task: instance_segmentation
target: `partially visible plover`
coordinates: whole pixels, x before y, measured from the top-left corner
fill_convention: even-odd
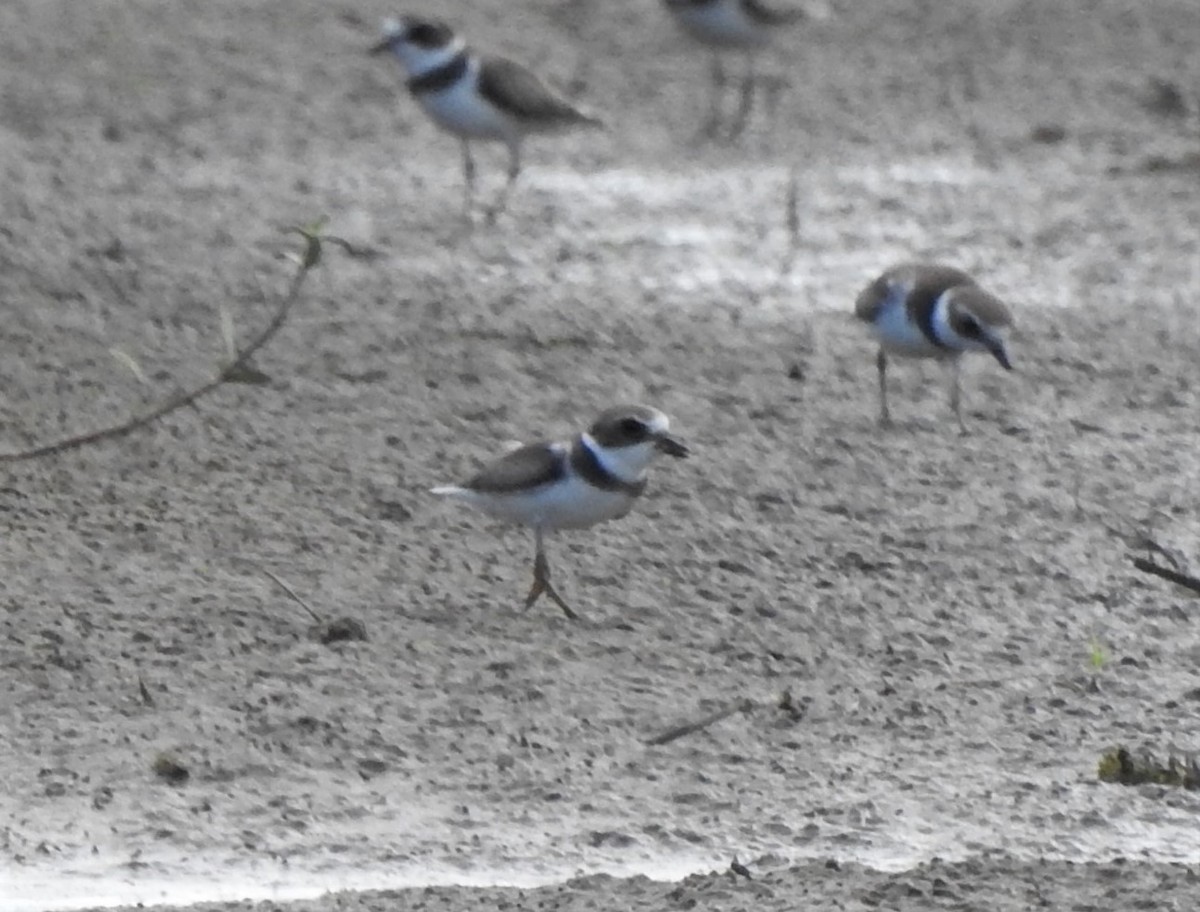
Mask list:
[[[721,56],[724,51],[742,50],[746,57],[746,72],[741,88],[740,102],[730,129],[730,137],[736,137],[744,129],[751,109],[756,78],[754,62],[756,52],[766,46],[774,35],[784,27],[806,17],[806,12],[800,9],[777,9],[766,5],[760,0],[663,0],[667,8],[687,34],[712,50],[710,101],[708,118],[702,129],[705,135],[715,135],[720,128],[722,96],[726,80]]]
[[[465,211],[470,213],[474,195],[476,171],[470,147],[471,140],[501,141],[508,147],[509,159],[506,184],[488,214],[495,215],[503,209],[521,169],[521,141],[529,134],[579,125],[600,125],[600,121],[553,93],[532,71],[513,61],[497,57],[483,57],[471,51],[461,37],[442,21],[405,16],[384,21],[383,39],[370,50],[375,54],[390,51],[400,60],[409,76],[407,85],[411,93],[436,124],[460,139],[465,187]]]
[[[497,519],[533,528],[535,537],[534,578],[524,606],[531,607],[543,593],[549,596],[570,619],[578,617],[553,587],[544,545],[544,533],[562,529],[584,528],[626,515],[646,487],[645,473],[649,465],[661,452],[679,459],[688,455],[688,448],[669,432],[669,418],[657,409],[638,405],[612,407],[600,414],[588,430],[569,440],[525,444],[496,459],[465,484],[434,487],[432,493],[458,499]]]
[[[960,427],[965,430],[960,410],[960,356],[969,351],[989,351],[1006,370],[1013,370],[1002,333],[1011,323],[1011,313],[1001,300],[980,288],[971,276],[954,267],[927,263],[906,263],[889,268],[858,295],[855,306],[857,318],[872,325],[880,344],[877,361],[882,424],[890,424],[886,384],[887,355],[937,359],[949,365],[952,373],[950,404]]]

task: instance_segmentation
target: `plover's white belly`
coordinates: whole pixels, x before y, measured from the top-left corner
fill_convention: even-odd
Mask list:
[[[599,489],[574,476],[570,476],[567,480],[535,489],[528,492],[497,495],[479,494],[472,497],[472,502],[486,513],[504,521],[529,526],[540,525],[547,529],[581,528],[625,515],[632,506],[634,498],[623,492]]]
[[[889,353],[904,357],[939,357],[948,355],[952,352],[931,342],[916,323],[910,319],[903,300],[897,297],[882,306],[872,325],[883,348]]]
[[[696,6],[686,6],[676,9],[675,13],[684,29],[698,40],[710,45],[730,47],[749,47],[765,43],[767,31],[759,24],[751,20],[742,9],[740,3],[722,1]]]
[[[518,128],[513,118],[501,111],[480,95],[477,89],[477,74],[471,70],[461,79],[446,88],[422,93],[418,99],[424,109],[443,128],[464,138],[506,140],[516,133]]]

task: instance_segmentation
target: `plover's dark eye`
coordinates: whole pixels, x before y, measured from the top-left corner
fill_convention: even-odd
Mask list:
[[[963,318],[960,334],[967,338],[978,338],[981,334],[981,329],[980,325],[976,319],[972,317]]]
[[[620,427],[623,435],[631,439],[640,439],[646,436],[647,430],[645,424],[638,419],[632,417],[628,417],[621,420]]]

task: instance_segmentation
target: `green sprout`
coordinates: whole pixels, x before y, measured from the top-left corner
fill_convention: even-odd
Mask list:
[[[1094,671],[1101,671],[1108,664],[1110,657],[1107,650],[1097,637],[1093,636],[1089,639],[1088,647],[1089,651],[1089,663]]]

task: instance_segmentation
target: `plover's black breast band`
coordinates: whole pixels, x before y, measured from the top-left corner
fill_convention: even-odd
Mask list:
[[[908,293],[906,304],[908,312],[926,339],[939,348],[949,348],[946,342],[939,338],[934,328],[934,317],[937,301],[945,290],[934,286],[917,283]]]
[[[904,301],[907,315],[930,343],[939,348],[948,349],[955,347],[938,337],[933,323],[938,299],[950,289],[960,286],[974,286],[974,281],[969,275],[955,268],[933,264],[906,264],[888,271],[883,277],[889,282],[901,282],[908,285]]]
[[[573,443],[569,456],[570,466],[577,474],[594,487],[604,490],[624,493],[632,497],[637,497],[644,491],[646,484],[645,479],[633,482],[622,479],[608,471],[580,436]]]
[[[457,82],[466,73],[469,62],[469,55],[465,49],[443,65],[420,75],[412,77],[408,80],[407,85],[410,92],[415,95],[445,89]]]

